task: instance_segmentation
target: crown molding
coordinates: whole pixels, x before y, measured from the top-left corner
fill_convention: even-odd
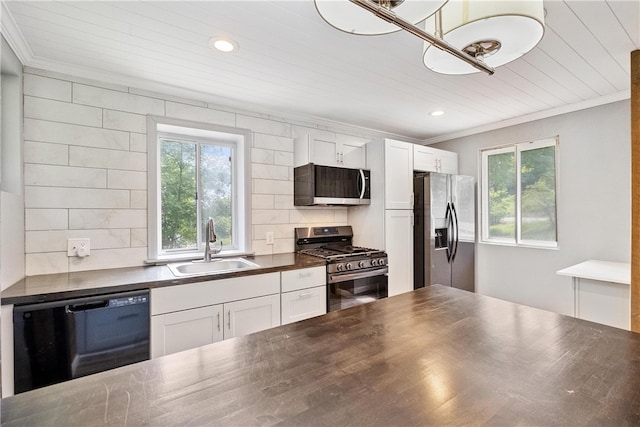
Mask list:
[[[630,90],[625,90],[571,104],[553,108],[497,122],[460,131],[425,139],[420,143],[424,145],[429,145],[499,129],[547,118],[603,105],[624,100],[630,98]]]
[[[0,27],[3,36],[20,61],[24,65],[30,63],[34,57],[32,50],[26,42],[24,36],[23,36],[6,4],[3,0],[1,3],[0,16]]]

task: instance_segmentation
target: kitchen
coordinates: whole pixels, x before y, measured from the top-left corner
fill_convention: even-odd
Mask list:
[[[293,252],[294,246],[293,230],[297,226],[353,224],[358,245],[385,248],[381,233],[364,234],[354,219],[373,210],[365,208],[297,208],[293,206],[291,171],[296,153],[295,143],[309,128],[335,140],[342,134],[361,142],[388,137],[421,144],[427,138],[411,138],[399,131],[383,134],[357,127],[260,111],[245,104],[201,101],[199,96],[176,95],[169,89],[119,84],[106,78],[73,77],[57,68],[42,70],[35,61],[24,70],[25,136],[24,152],[26,220],[24,238],[6,238],[12,235],[20,235],[20,214],[9,208],[14,192],[2,192],[2,289],[27,276],[89,270],[140,266],[147,257],[146,165],[145,114],[155,114],[253,130],[252,161],[252,215],[251,248],[258,255]],[[558,215],[560,246],[557,251],[478,244],[476,292],[564,314],[571,314],[572,289],[569,279],[555,275],[557,270],[587,259],[600,259],[629,262],[630,161],[629,103],[615,92],[608,97],[614,102],[514,125],[450,139],[436,147],[458,152],[460,174],[478,176],[478,148],[560,135],[560,151]],[[127,148],[119,162],[131,162],[123,191],[122,184],[96,186],[87,183],[85,175],[67,177],[56,167],[69,153],[59,153],[67,147],[92,144],[94,156],[80,158],[78,165],[66,167],[91,169],[101,159],[98,148],[122,137],[120,132],[127,133]],[[66,256],[66,238],[91,237],[91,255],[82,259]],[[122,191],[127,192],[128,201],[125,207],[108,198]],[[621,213],[605,227],[592,227],[613,211]],[[102,127],[87,125],[98,113],[102,119]],[[267,244],[266,232],[274,232],[274,245]],[[371,208],[381,201],[373,195]],[[69,224],[72,214],[79,222]],[[93,200],[89,193],[100,195]],[[340,42],[353,43],[343,37]]]

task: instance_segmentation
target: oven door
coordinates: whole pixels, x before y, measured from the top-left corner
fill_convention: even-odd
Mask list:
[[[331,312],[374,301],[388,296],[388,269],[384,268],[373,271],[336,274],[329,275],[327,282],[327,311]]]

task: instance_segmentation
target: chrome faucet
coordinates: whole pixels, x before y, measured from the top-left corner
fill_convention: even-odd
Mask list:
[[[205,238],[205,242],[204,261],[211,261],[211,255],[219,253],[221,251],[221,247],[219,248],[214,248],[209,245],[217,241],[217,237],[215,233],[215,225],[213,219],[209,217],[206,224]]]

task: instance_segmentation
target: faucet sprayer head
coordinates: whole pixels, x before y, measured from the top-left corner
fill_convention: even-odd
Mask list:
[[[217,237],[215,233],[215,225],[212,217],[209,217],[207,221],[206,228],[206,237],[207,241],[212,243],[217,241]]]

